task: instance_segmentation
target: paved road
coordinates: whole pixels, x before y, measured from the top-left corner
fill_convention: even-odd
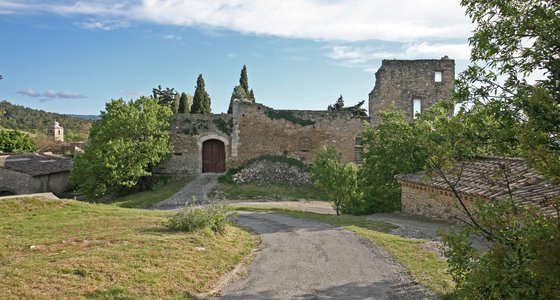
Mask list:
[[[210,173],[203,173],[194,180],[190,182],[178,192],[167,199],[158,203],[153,206],[154,209],[174,209],[181,208],[188,205],[197,205],[206,203],[208,201],[207,194],[217,183],[217,179],[220,174]]]
[[[227,286],[223,292],[223,299],[415,299],[436,298],[422,287],[412,283],[402,266],[395,262],[387,252],[366,242],[350,231],[311,221],[275,214],[248,212],[241,212],[238,218],[238,222],[259,234],[262,242],[261,247],[248,271],[247,276]]]

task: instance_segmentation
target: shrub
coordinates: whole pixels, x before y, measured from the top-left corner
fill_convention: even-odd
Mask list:
[[[316,187],[325,193],[331,202],[338,216],[341,212],[346,213],[355,213],[361,211],[361,198],[359,194],[357,183],[357,166],[351,163],[347,164],[340,163],[341,155],[333,146],[323,146],[314,163],[312,169],[312,175]]]
[[[475,227],[471,227],[444,236],[444,242],[447,247],[444,254],[448,257],[449,271],[457,285],[455,295],[459,299],[560,299],[558,292],[560,288],[560,258],[558,254],[560,250],[560,218],[542,215],[535,207],[521,207],[508,200],[501,200],[491,203],[476,203],[476,209],[472,212],[474,217],[486,233]],[[484,236],[493,243],[488,251],[484,251],[474,248],[471,241],[475,237]]]
[[[233,175],[237,174],[239,172],[244,168],[241,167],[234,167],[226,170],[225,174],[218,177],[218,182],[223,183],[233,184],[234,182]]]
[[[15,130],[0,130],[0,153],[5,152],[5,153],[16,152],[32,152],[35,150],[35,146],[32,141],[29,135],[25,133]]]
[[[291,111],[278,111],[270,109],[266,111],[267,116],[271,119],[283,119],[297,125],[306,126],[314,125],[315,121],[307,119],[303,119],[297,116]]]
[[[232,221],[227,217],[233,214],[227,205],[211,205],[206,207],[189,207],[185,208],[169,218],[166,226],[171,229],[174,230],[189,232],[208,229],[216,233],[222,233],[225,231],[225,227]]]

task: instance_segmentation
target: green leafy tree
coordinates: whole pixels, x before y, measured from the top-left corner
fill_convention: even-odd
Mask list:
[[[508,1],[490,0],[464,0],[460,3],[466,10],[467,14],[476,25],[473,36],[469,39],[472,49],[471,55],[472,65],[460,75],[457,85],[455,99],[475,111],[483,111],[494,124],[491,143],[509,143],[521,149],[521,154],[541,172],[556,182],[560,183],[559,163],[557,159],[560,155],[560,69],[560,31],[550,28],[560,28],[560,2],[552,0],[541,1],[517,0]],[[545,76],[535,88],[526,79],[536,72],[543,72]],[[531,138],[531,132],[535,132],[535,138]],[[548,163],[538,163],[544,161]]]
[[[360,197],[357,185],[357,166],[351,163],[345,164],[341,162],[341,154],[333,146],[323,146],[320,152],[314,162],[312,168],[312,174],[314,182],[317,188],[324,192],[328,197],[332,204],[337,214],[344,213],[351,213],[353,209],[357,206],[356,201],[359,201]]]
[[[481,155],[523,155],[538,171],[560,184],[560,96],[560,32],[549,28],[560,28],[560,2],[551,0],[545,1],[514,0],[510,1],[490,0],[463,0],[461,3],[476,27],[470,40],[472,65],[458,77],[454,98],[463,107],[458,116],[440,123],[424,135],[422,143],[428,152],[428,165],[433,174],[444,179],[455,198],[469,218],[469,228],[447,236],[444,240],[451,274],[457,285],[456,292],[458,299],[559,299],[557,291],[560,287],[560,262],[557,254],[560,248],[560,231],[559,216],[545,216],[535,209],[514,202],[512,194],[491,203],[477,205],[475,209],[467,209],[464,199],[455,188],[460,179],[461,172],[453,173],[452,165],[460,165],[459,161]],[[480,252],[470,244],[473,237],[483,238],[491,242],[489,249]],[[499,174],[492,175],[497,182],[505,182],[506,188],[510,191],[508,167],[504,167]],[[538,71],[544,72],[545,77],[533,86],[526,78]],[[544,199],[557,207],[558,199]]]
[[[35,146],[31,139],[29,135],[19,131],[15,130],[0,130],[0,153],[11,153],[28,152],[32,152],[35,150]]]
[[[394,176],[401,173],[409,173],[421,170],[425,164],[428,154],[421,143],[421,136],[425,130],[423,126],[407,121],[403,112],[393,109],[380,113],[382,121],[374,131],[369,124],[365,124],[362,139],[362,144],[365,150],[363,156],[364,160],[359,173],[359,183],[364,199],[364,206],[361,213],[393,212],[401,209],[401,189]]]
[[[178,113],[189,113],[190,111],[190,103],[188,95],[185,93],[181,93],[181,97],[180,97],[178,109]]]
[[[159,105],[156,99],[142,97],[134,101],[126,102],[121,99],[113,100],[106,104],[106,110],[101,113],[101,119],[92,126],[89,140],[89,144],[84,153],[75,157],[70,180],[77,190],[91,198],[96,198],[113,193],[124,187],[134,187],[144,178],[151,176],[152,170],[156,165],[167,157],[171,150],[169,139],[169,126],[172,114],[171,108]]]
[[[197,83],[195,91],[191,108],[191,113],[202,114],[206,114],[211,113],[211,100],[208,94],[205,89],[205,83],[201,73],[197,79]]]
[[[177,97],[178,93],[176,92],[175,92],[174,88],[166,88],[164,91],[161,87],[161,85],[158,85],[158,87],[152,89],[153,97],[153,98],[157,99],[159,104],[162,105],[169,106],[176,112],[178,105]]]
[[[472,239],[488,238],[481,235],[481,231],[474,227],[468,227],[452,234],[444,235],[444,242],[447,246],[445,252],[449,266],[449,271],[457,285],[454,292],[457,299],[559,299],[558,291],[560,287],[560,258],[557,253],[560,249],[560,221],[559,216],[544,216],[535,206],[520,206],[509,199],[503,199],[489,203],[478,202],[472,216],[491,234],[492,244],[489,249],[482,250],[473,246]]]
[[[359,102],[355,105],[347,107],[344,106],[344,102],[342,94],[338,99],[335,104],[331,105],[330,104],[327,108],[328,111],[346,111],[350,112],[353,116],[367,117],[367,114],[366,109],[362,108],[362,107],[365,102],[366,101],[361,101]]]

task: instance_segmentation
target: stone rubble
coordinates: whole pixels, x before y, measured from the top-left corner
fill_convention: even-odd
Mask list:
[[[258,161],[246,167],[232,177],[235,183],[241,183],[270,184],[283,184],[297,186],[312,185],[313,182],[309,173],[295,166],[280,162],[273,162],[265,160],[261,161]]]

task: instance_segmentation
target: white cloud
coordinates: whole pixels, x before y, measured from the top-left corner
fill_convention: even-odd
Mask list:
[[[342,41],[380,40],[406,42],[423,39],[441,40],[451,38],[463,38],[469,35],[472,27],[459,4],[459,0],[403,0],[399,1],[379,0],[342,0],[328,1],[306,0],[269,0],[265,1],[245,0],[218,0],[196,1],[172,0],[130,0],[122,1],[117,4],[106,0],[78,1],[62,4],[42,4],[42,1],[35,0],[21,4],[11,1],[0,1],[0,11],[4,10],[24,12],[33,11],[70,15],[76,14],[93,16],[97,18],[122,19],[132,21],[183,26],[198,26],[208,28],[226,29],[248,34],[319,40]]]
[[[162,36],[162,38],[165,40],[182,40],[182,38],[181,37],[174,34],[167,34]]]
[[[78,24],[82,27],[86,29],[95,30],[102,30],[107,31],[121,28],[125,28],[130,26],[130,22],[125,21],[121,21],[99,20],[91,20]]]
[[[368,72],[373,72],[376,70],[371,66],[374,61],[377,63],[379,59],[411,59],[440,58],[446,55],[450,58],[454,59],[463,60],[469,59],[470,49],[468,44],[455,44],[433,43],[421,42],[423,43],[406,44],[400,49],[393,51],[386,50],[382,48],[369,47],[345,45],[338,45],[326,47],[330,52],[326,55],[334,60],[338,61],[342,65],[348,67],[357,67],[362,68]]]
[[[470,57],[470,48],[468,44],[432,44],[425,42],[408,45],[403,55],[408,58],[429,57],[439,57],[447,55],[451,58],[455,59],[459,59],[468,60]]]
[[[41,102],[48,101],[52,100],[56,98],[67,99],[79,99],[88,98],[88,97],[75,92],[65,91],[57,92],[53,90],[48,90],[42,93],[36,91],[32,89],[25,90],[19,90],[15,93],[22,95],[35,98],[42,97]]]

